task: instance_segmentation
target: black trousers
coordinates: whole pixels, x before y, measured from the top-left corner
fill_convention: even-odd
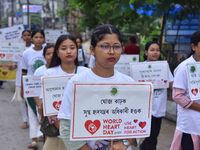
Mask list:
[[[163,117],[157,118],[153,116],[152,115],[151,126],[150,137],[145,138],[144,140],[140,146],[140,150],[156,150],[157,143],[157,139],[161,128],[162,118]]]
[[[182,141],[181,139],[181,144],[182,150],[194,150],[194,147],[192,139],[190,134],[184,133],[183,132]]]

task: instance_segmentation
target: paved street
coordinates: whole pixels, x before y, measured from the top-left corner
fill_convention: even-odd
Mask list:
[[[14,84],[10,82],[7,82],[3,85],[4,89],[0,89],[0,119],[1,117],[0,125],[0,150],[27,150],[27,144],[30,142],[29,137],[28,129],[20,129],[21,119],[18,103],[11,103],[10,101],[13,95],[14,89]],[[175,123],[172,122],[167,120],[163,120],[163,122],[161,132],[159,137],[158,146],[158,150],[169,150],[170,144],[172,140],[175,127]],[[42,149],[42,143],[40,143],[40,150]]]

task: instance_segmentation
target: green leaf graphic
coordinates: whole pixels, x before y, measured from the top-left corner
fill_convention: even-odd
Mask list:
[[[195,66],[191,66],[190,70],[193,74],[196,70]]]
[[[111,93],[114,97],[118,92],[117,88],[112,88]]]

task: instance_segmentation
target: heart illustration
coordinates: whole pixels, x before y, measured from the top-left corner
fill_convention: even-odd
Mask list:
[[[197,88],[193,88],[191,91],[194,96],[196,96],[198,92],[198,89]]]
[[[136,123],[138,122],[138,119],[135,119],[133,120],[135,124]]]
[[[146,124],[145,120],[144,122],[139,122],[139,126],[143,129],[146,125]]]
[[[7,71],[2,71],[2,73],[5,77],[8,73]]]
[[[164,83],[167,83],[167,80],[164,80]]]
[[[85,127],[87,131],[93,135],[100,127],[101,124],[99,120],[93,120],[95,121],[89,120],[88,119],[85,123]]]
[[[4,58],[5,56],[5,54],[1,53],[0,54],[0,58]]]
[[[60,108],[61,102],[63,101],[60,100],[58,101],[54,101],[53,103],[53,107],[57,110],[61,109]]]

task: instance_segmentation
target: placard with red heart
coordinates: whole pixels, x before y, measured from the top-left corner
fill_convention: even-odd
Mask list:
[[[57,100],[59,101],[54,101],[53,103],[53,107],[57,110],[59,110],[62,102],[61,100]]]
[[[87,131],[93,135],[97,130],[98,132],[99,127],[100,129],[101,122],[98,120],[93,120],[95,121],[89,120],[88,119],[85,123],[85,127]]]

